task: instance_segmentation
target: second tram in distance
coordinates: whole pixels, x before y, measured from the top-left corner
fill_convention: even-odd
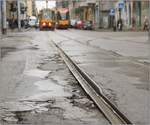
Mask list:
[[[69,9],[65,8],[60,8],[56,10],[56,21],[57,19],[56,24],[56,28],[59,29],[68,29],[70,24],[70,18],[69,13]]]

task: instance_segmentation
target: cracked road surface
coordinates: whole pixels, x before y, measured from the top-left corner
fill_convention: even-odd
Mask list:
[[[63,61],[60,57],[56,49],[51,42],[52,36],[51,37],[52,32],[48,32],[32,31],[18,33],[12,33],[0,40],[1,55],[0,64],[0,124],[16,125],[21,124],[42,125],[97,125],[101,124],[104,125],[108,125],[109,123],[99,111],[91,100],[87,96],[81,88],[78,83],[69,71],[67,67]]]
[[[78,30],[58,30],[51,34],[52,40],[62,48],[71,58],[73,60],[95,81],[96,81],[101,88],[102,88],[103,92],[111,101],[113,103],[135,124],[148,125],[150,116],[149,111],[150,106],[149,99],[150,101],[149,82],[149,69],[150,63],[149,48],[149,44],[147,33],[137,32],[114,32],[116,33],[108,32],[98,32]]]
[[[69,30],[45,31],[41,32],[37,30],[32,30],[27,32],[17,33],[12,33],[1,40],[0,45],[1,49],[0,70],[0,114],[1,124],[39,124],[50,125],[48,124],[57,125],[77,125],[75,124],[84,125],[104,125],[109,123],[97,109],[91,100],[89,100],[72,75],[58,54],[55,47],[53,46],[52,41],[59,45],[71,58],[73,60],[101,87],[106,97],[113,103],[135,124],[148,125],[149,123],[149,111],[150,105],[149,101],[150,97],[149,88],[149,67],[150,63],[149,52],[149,44],[147,34],[139,32],[116,32],[116,33],[88,31],[74,30]]]

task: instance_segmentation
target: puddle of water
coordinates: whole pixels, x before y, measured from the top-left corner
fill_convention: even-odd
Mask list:
[[[38,69],[32,69],[34,70],[29,70],[24,72],[25,75],[36,77],[43,78],[47,77],[50,72],[51,74],[51,71],[45,71]]]
[[[20,100],[21,101],[37,102],[46,102],[44,101],[48,102],[52,100],[54,100],[55,97],[59,98],[60,97],[67,97],[71,96],[71,92],[70,94],[69,92],[66,88],[65,90],[65,87],[55,83],[53,80],[47,79],[49,80],[42,80],[34,83],[35,87],[36,85],[38,89],[38,93],[33,94],[33,95]]]
[[[45,80],[39,81],[35,83],[34,83],[38,88],[40,90],[44,92],[44,93],[39,94],[34,96],[35,97],[39,97],[44,96],[48,97],[46,96],[53,97],[63,97],[72,95],[68,92],[64,90],[67,90],[63,88],[65,87],[59,85],[55,83],[53,83],[55,82],[49,79],[47,80]]]

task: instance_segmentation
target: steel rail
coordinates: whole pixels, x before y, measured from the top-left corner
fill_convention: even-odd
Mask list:
[[[57,49],[60,55],[68,67],[71,72],[80,84],[81,86],[88,95],[94,102],[99,109],[104,115],[112,125],[125,125],[129,124],[132,125],[132,123],[124,114],[120,112],[116,106],[112,103],[110,101],[102,92],[102,90],[95,81],[92,80],[87,73],[86,73],[70,58],[69,57],[53,40],[52,42]]]

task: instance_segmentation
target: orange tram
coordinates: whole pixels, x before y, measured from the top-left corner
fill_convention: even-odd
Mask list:
[[[39,26],[40,30],[48,29],[49,30],[55,30],[55,10],[48,9],[44,9],[40,11],[39,18]]]
[[[68,29],[70,24],[70,23],[69,19],[70,21],[69,13],[69,9],[65,8],[60,8],[56,10],[56,21],[57,19],[56,28],[59,29]]]

